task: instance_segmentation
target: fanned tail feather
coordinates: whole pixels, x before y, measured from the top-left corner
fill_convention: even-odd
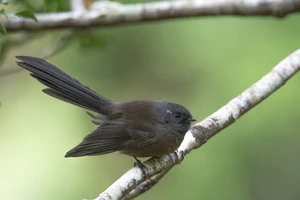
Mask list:
[[[26,56],[17,56],[16,58],[23,62],[16,62],[20,67],[24,68],[31,72],[31,76],[35,78],[40,82],[45,85],[50,87],[42,91],[51,96],[64,101],[87,109],[93,111],[106,115],[108,114],[108,106],[113,102],[109,100],[98,94],[89,88],[83,85],[77,80],[71,77],[53,65],[49,63],[42,59],[34,57]]]

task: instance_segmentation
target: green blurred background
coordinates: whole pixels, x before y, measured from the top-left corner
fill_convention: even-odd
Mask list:
[[[65,49],[47,60],[57,66],[104,96],[117,101],[123,101],[137,99],[168,100],[185,105],[198,121],[211,114],[265,75],[280,61],[299,48],[300,15],[293,15],[283,19],[277,19],[265,17],[204,17],[154,22],[81,32]],[[0,189],[1,199],[55,200],[92,199],[102,192],[133,165],[133,159],[117,153],[102,156],[65,159],[63,154],[76,145],[95,128],[85,110],[54,99],[40,92],[45,87],[28,75],[25,70],[8,76],[0,77]],[[154,188],[137,198],[141,200],[160,199],[197,199],[216,200],[220,199],[241,200],[265,200],[300,199],[300,167],[299,94],[300,75],[296,75],[283,87],[232,125],[207,142],[204,146],[190,153],[181,164],[173,168]],[[19,55],[37,56],[54,41],[62,31],[45,31],[39,33],[37,37],[24,45],[13,49],[8,54],[2,69],[17,69],[14,56]]]

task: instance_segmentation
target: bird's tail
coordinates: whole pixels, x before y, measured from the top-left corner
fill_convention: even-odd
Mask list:
[[[20,67],[24,68],[31,72],[31,76],[35,78],[40,82],[49,87],[42,91],[51,96],[64,101],[87,109],[93,111],[106,115],[108,114],[108,106],[114,103],[93,91],[89,88],[83,85],[78,81],[65,73],[53,65],[40,58],[25,56],[17,56],[15,57],[23,62],[16,62]]]

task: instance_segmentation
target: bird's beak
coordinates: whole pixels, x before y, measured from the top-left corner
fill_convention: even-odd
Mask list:
[[[191,122],[196,121],[197,121],[197,120],[193,118],[191,118],[187,119]]]

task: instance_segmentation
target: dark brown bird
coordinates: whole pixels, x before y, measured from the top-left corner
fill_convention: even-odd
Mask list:
[[[97,155],[105,154],[117,151],[135,157],[144,157],[161,156],[173,152],[178,148],[190,126],[191,122],[195,121],[189,111],[184,106],[166,101],[137,100],[125,102],[114,102],[98,94],[65,73],[53,65],[39,58],[26,56],[18,56],[16,57],[23,62],[16,62],[19,66],[24,68],[31,72],[31,76],[35,78],[40,82],[49,87],[43,90],[46,94],[56,98],[81,107],[97,113],[94,115],[89,113],[93,122],[100,126],[84,138],[81,143],[66,153],[65,157],[73,157]]]

